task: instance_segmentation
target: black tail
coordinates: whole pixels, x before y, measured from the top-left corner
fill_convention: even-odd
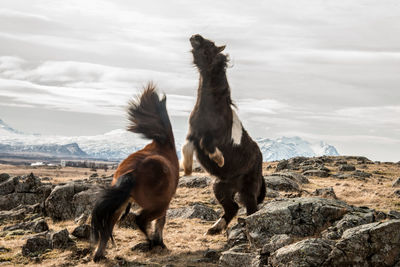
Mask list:
[[[266,187],[264,178],[261,174],[261,186],[259,194],[257,200],[257,204],[258,204],[262,203],[266,195]]]
[[[118,182],[112,187],[104,190],[96,202],[92,214],[91,224],[92,228],[92,239],[96,244],[99,240],[99,236],[105,244],[111,238],[113,241],[112,233],[115,222],[112,221],[119,218],[115,218],[117,211],[121,209],[127,202],[129,198],[130,193],[135,185],[135,181],[134,177],[132,173],[128,173],[118,178]]]
[[[174,140],[172,128],[166,108],[166,95],[160,100],[155,87],[152,83],[149,83],[138,100],[133,100],[129,102],[128,113],[128,117],[130,124],[128,130],[135,133],[141,133],[147,138],[154,140],[160,144],[164,144],[168,143],[174,145]]]

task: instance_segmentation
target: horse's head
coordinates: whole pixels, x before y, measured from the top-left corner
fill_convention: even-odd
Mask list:
[[[209,40],[204,39],[201,35],[197,34],[190,37],[190,41],[193,48],[192,51],[194,59],[194,63],[199,69],[201,71],[213,70],[216,67],[221,67],[226,68],[227,56],[221,53],[224,50],[225,46],[216,46],[215,43]]]

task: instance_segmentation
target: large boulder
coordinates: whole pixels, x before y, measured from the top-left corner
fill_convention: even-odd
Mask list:
[[[0,184],[0,195],[5,195],[13,193],[15,191],[15,187],[18,183],[18,177],[12,177],[14,178],[10,178],[4,181]]]
[[[83,214],[87,214],[88,215],[90,214],[99,195],[101,194],[102,190],[103,189],[98,186],[94,186],[86,190],[82,191],[74,195],[72,200],[72,204],[74,208],[74,218],[77,218]]]
[[[238,223],[227,229],[227,244],[229,248],[242,244],[247,244],[248,240],[245,231],[245,223],[243,219],[239,217],[238,222]]]
[[[73,200],[75,194],[88,189],[89,185],[82,184],[78,183],[68,183],[68,184],[56,186],[48,197],[45,202],[45,209],[47,214],[54,220],[62,220],[71,219],[75,218],[75,208]]]
[[[52,233],[50,237],[53,249],[54,248],[64,248],[68,247],[71,243],[70,244],[71,240],[69,237],[69,233],[67,229],[65,229]]]
[[[229,251],[222,252],[221,256],[219,260],[219,266],[230,267],[242,266],[251,267],[261,267],[262,265],[261,261],[260,256],[255,253],[243,252],[239,252],[232,250],[227,250]]]
[[[267,188],[270,188],[274,190],[285,191],[299,191],[300,189],[299,184],[295,181],[289,178],[283,176],[279,176],[274,175],[270,176],[264,176],[265,184]]]
[[[341,165],[339,168],[339,171],[355,171],[356,169],[354,165],[347,164],[343,164],[345,165]]]
[[[219,217],[217,213],[211,208],[201,203],[195,203],[194,205],[186,207],[173,209],[169,209],[167,212],[167,217],[172,218],[180,218],[191,219],[196,218],[208,221],[214,221],[218,219]]]
[[[322,232],[322,236],[329,239],[339,239],[345,230],[361,225],[371,223],[375,221],[375,216],[373,211],[371,210],[365,210],[365,212],[355,211],[344,215],[343,218],[337,221],[331,226],[329,228]]]
[[[44,237],[38,236],[33,236],[35,237],[28,238],[25,244],[23,245],[22,250],[22,255],[25,256],[36,256],[52,248],[52,245],[50,240]]]
[[[306,239],[290,245],[281,248],[274,252],[268,260],[269,266],[276,267],[295,267],[302,266],[306,267],[310,266],[322,266],[333,247],[334,243],[333,241],[315,238]]]
[[[272,175],[277,176],[282,176],[290,179],[300,184],[308,184],[309,182],[308,178],[303,175],[299,173],[286,171],[282,171],[284,172],[277,172]]]
[[[400,264],[400,220],[391,220],[384,222],[376,222],[355,227],[347,230],[343,233],[342,238],[338,241],[325,262],[325,266],[392,266]]]
[[[246,234],[250,242],[254,247],[261,248],[264,244],[268,243],[271,237],[278,234],[286,234],[297,237],[302,237],[311,236],[317,233],[322,229],[327,227],[331,223],[342,218],[344,214],[354,210],[352,207],[343,202],[338,200],[318,198],[297,198],[289,200],[273,201],[268,203],[257,212],[245,218]]]

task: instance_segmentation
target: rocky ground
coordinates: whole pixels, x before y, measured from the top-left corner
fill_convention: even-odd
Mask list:
[[[246,217],[243,208],[224,234],[213,236],[203,235],[220,215],[221,209],[213,197],[211,185],[213,178],[200,170],[191,176],[181,177],[177,193],[172,202],[165,230],[165,242],[168,248],[164,250],[159,249],[149,252],[143,250],[143,237],[131,222],[129,215],[115,230],[116,247],[108,247],[107,258],[98,265],[107,266],[315,266],[400,266],[400,163],[373,162],[364,157],[339,157],[300,158],[264,164],[264,176],[267,186],[267,197],[256,214]],[[0,265],[78,266],[98,266],[91,261],[93,249],[89,241],[90,228],[88,224],[92,206],[101,188],[107,186],[111,180],[111,173],[78,170],[80,175],[72,176],[70,168],[64,179],[62,170],[57,170],[57,178],[51,177],[51,170],[34,169],[32,175],[29,168],[18,170],[5,165],[0,166]]]

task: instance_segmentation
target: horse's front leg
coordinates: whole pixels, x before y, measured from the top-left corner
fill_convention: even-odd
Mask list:
[[[223,167],[224,165],[224,157],[222,153],[218,148],[216,145],[216,140],[209,134],[208,134],[201,139],[199,144],[202,150],[207,154],[208,154],[209,158],[215,162],[216,162],[219,167]]]
[[[182,148],[182,152],[183,158],[182,163],[185,175],[190,175],[192,172],[193,159],[194,145],[192,141],[186,140],[186,142],[183,146]]]

